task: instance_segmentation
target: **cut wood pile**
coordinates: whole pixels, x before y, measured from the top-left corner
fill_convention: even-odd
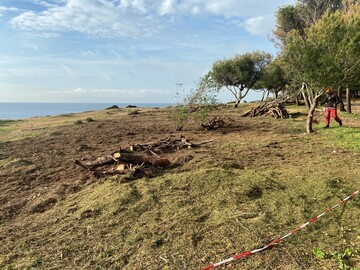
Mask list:
[[[154,155],[159,155],[164,153],[168,153],[180,150],[180,149],[189,148],[195,148],[199,147],[204,144],[209,143],[213,141],[213,139],[205,141],[198,143],[193,143],[184,137],[177,138],[173,138],[169,137],[169,138],[162,139],[156,142],[147,143],[143,144],[139,144],[131,145],[127,150],[127,151],[134,152],[146,152],[147,154]]]
[[[222,127],[225,125],[225,121],[222,118],[218,117],[214,117],[214,118],[207,122],[208,123],[201,124],[202,127],[207,130],[217,129]]]
[[[193,143],[183,137],[178,138],[168,138],[160,140],[156,142],[130,145],[128,148],[121,148],[117,151],[107,156],[99,157],[94,160],[90,161],[83,159],[76,159],[74,163],[86,170],[92,172],[93,175],[97,177],[103,177],[109,175],[114,175],[119,174],[126,175],[125,181],[128,180],[144,177],[152,177],[154,172],[158,169],[164,168],[172,165],[169,159],[162,157],[163,153],[171,153],[186,148],[197,148],[204,144],[212,142],[212,139],[198,143]]]
[[[270,115],[276,118],[289,118],[289,115],[287,111],[282,102],[281,102],[277,100],[273,100],[275,101],[267,102],[252,109],[248,112],[241,116],[244,117],[248,117],[265,116]]]

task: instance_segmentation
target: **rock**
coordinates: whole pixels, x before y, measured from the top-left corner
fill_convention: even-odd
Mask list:
[[[120,108],[116,105],[114,105],[105,109],[108,109],[106,110],[113,109],[118,109]]]

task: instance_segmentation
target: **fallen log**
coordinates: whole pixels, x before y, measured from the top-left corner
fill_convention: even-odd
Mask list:
[[[151,163],[149,159],[149,157],[145,156],[137,155],[130,153],[122,153],[118,152],[113,154],[114,159],[118,161],[134,164],[144,164],[151,165]]]

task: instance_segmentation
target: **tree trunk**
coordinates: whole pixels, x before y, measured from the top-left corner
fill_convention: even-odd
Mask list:
[[[307,121],[307,125],[306,130],[308,134],[313,133],[314,131],[312,127],[313,120],[313,116],[318,103],[318,98],[319,100],[320,95],[318,95],[313,99],[313,103],[309,111]]]
[[[263,89],[263,92],[261,101],[262,103],[265,99],[266,93],[269,91],[265,89],[264,91]]]
[[[350,91],[348,87],[346,87],[346,110],[348,114],[351,114],[352,113],[351,108],[351,100]]]
[[[300,104],[299,99],[299,95],[296,95],[295,100],[296,106],[299,106]]]
[[[339,110],[343,112],[347,111],[345,109],[345,108],[342,97],[341,88],[339,85],[337,93],[340,100]]]
[[[303,97],[305,104],[306,108],[310,110],[310,103],[308,98],[304,90],[305,89],[301,89],[301,93]]]
[[[239,102],[240,104],[240,99],[237,99],[235,104],[235,108],[238,108]]]

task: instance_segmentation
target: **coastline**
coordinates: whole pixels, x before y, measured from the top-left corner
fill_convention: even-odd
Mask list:
[[[61,114],[80,113],[100,110],[104,110],[111,107],[116,105],[121,109],[126,108],[127,106],[135,108],[161,108],[168,107],[174,104],[168,103],[101,103],[28,103],[20,102],[22,103],[10,102],[8,103],[0,102],[0,120],[15,120],[26,119],[36,117],[43,117],[61,115]]]

